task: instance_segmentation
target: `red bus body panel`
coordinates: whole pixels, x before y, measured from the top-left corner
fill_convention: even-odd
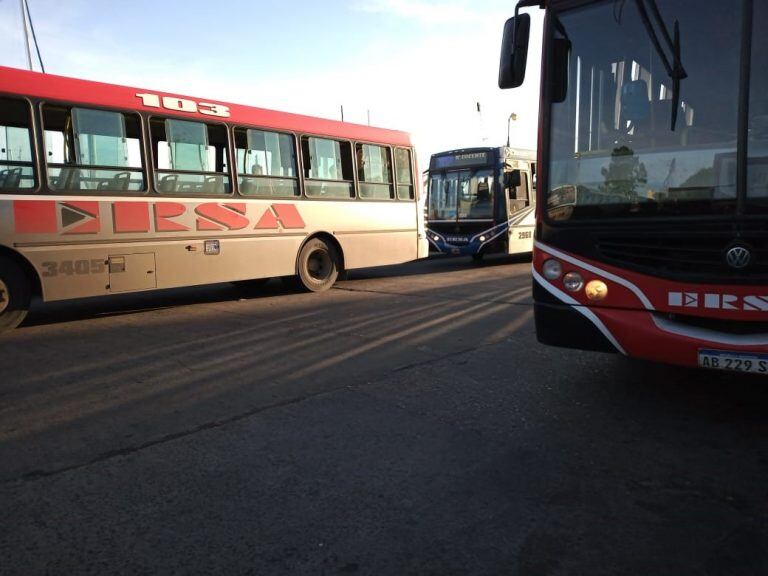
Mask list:
[[[533,268],[535,281],[564,305],[580,312],[592,322],[620,352],[630,356],[654,361],[691,366],[698,366],[698,353],[701,349],[768,354],[768,334],[738,334],[701,327],[676,320],[682,317],[691,317],[727,321],[766,321],[768,317],[768,288],[758,285],[705,285],[676,282],[632,272],[589,260],[537,242],[534,249]],[[575,271],[583,277],[585,286],[590,280],[601,280],[608,285],[608,296],[599,303],[590,302],[582,289],[572,294],[565,289],[562,279],[548,281],[543,274],[543,263],[552,257],[563,264],[563,273]]]
[[[100,107],[142,111],[163,116],[178,116],[213,122],[224,121],[231,124],[261,127],[293,132],[317,134],[332,137],[377,142],[400,146],[411,147],[409,133],[271,110],[201,98],[83,80],[4,67],[0,67],[0,93],[15,95],[21,94],[46,100],[93,105]],[[201,114],[197,112],[185,112],[163,108],[145,106],[137,94],[154,93],[161,98],[165,96],[187,99],[196,102],[213,102],[227,106],[231,114],[226,118]]]

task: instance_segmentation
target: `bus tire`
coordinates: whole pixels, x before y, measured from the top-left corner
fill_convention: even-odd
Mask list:
[[[0,256],[0,333],[11,330],[19,325],[27,315],[31,298],[31,291],[30,284],[23,270],[11,259]]]
[[[340,259],[336,249],[319,238],[313,238],[306,242],[299,253],[297,265],[298,279],[302,287],[306,290],[314,292],[321,292],[330,289],[336,281],[340,272]]]

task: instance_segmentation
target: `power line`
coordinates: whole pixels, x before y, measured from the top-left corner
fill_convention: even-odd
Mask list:
[[[30,30],[31,30],[34,43],[38,59],[42,72],[45,73],[45,68],[43,63],[39,46],[37,39],[32,19],[28,0],[22,0],[22,4],[26,9],[26,15]]]
[[[25,7],[25,0],[20,0],[20,6],[22,21],[22,25],[24,37],[24,43],[27,65],[30,71],[33,70],[31,55],[29,45],[29,39]]]

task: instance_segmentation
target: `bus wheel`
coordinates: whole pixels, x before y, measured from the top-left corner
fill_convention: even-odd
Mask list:
[[[27,314],[30,305],[31,293],[28,279],[22,270],[14,261],[0,256],[0,333],[13,329],[22,322]]]
[[[302,285],[307,291],[320,292],[330,289],[338,278],[340,272],[339,257],[335,248],[318,238],[313,238],[304,245],[298,257],[298,277]]]

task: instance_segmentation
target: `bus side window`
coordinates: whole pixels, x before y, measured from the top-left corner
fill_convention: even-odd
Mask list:
[[[236,128],[234,132],[237,161],[236,165],[238,176],[239,191],[242,195],[253,196],[291,197],[300,195],[298,180],[297,162],[293,136],[289,134],[271,132],[253,129]]]
[[[356,148],[356,155],[360,198],[371,199],[393,199],[391,151],[388,147],[357,143]]]
[[[45,145],[49,184],[55,190],[89,191],[100,192],[141,191],[146,190],[141,149],[141,129],[138,115],[86,108],[45,105],[43,110]]]
[[[307,197],[328,198],[354,198],[354,182],[351,144],[345,141],[339,141],[323,138],[305,136],[301,139],[305,181],[305,189]]]
[[[222,125],[185,120],[152,118],[150,124],[155,172],[155,185],[159,193],[164,194],[222,195],[231,193],[231,188],[227,155],[228,141],[227,129]]]
[[[412,200],[415,198],[413,181],[411,155],[411,151],[404,148],[395,148],[395,154],[397,197],[401,200]],[[426,191],[426,184],[424,188]]]
[[[28,104],[21,100],[0,98],[0,190],[9,190],[32,189],[36,186],[35,172],[32,157],[32,146],[30,112]]]

